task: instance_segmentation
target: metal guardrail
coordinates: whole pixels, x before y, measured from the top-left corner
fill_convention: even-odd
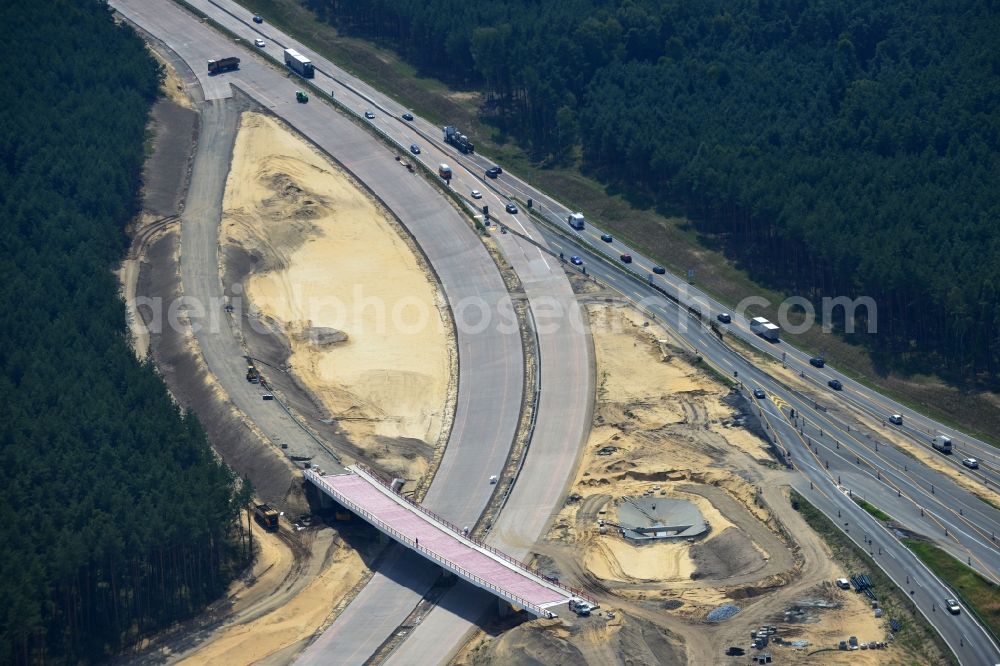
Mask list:
[[[409,498],[393,491],[390,484],[376,472],[365,464],[358,462],[354,466],[361,470],[368,476],[390,490],[397,497],[436,522],[445,526],[454,533],[455,537],[468,542],[500,558],[528,574],[544,581],[549,585],[569,591],[572,595],[586,600],[596,606],[599,602],[585,592],[575,587],[551,582],[536,569],[527,564],[516,559],[481,540],[465,535],[460,528]]]
[[[527,309],[527,316],[528,324],[531,329],[536,352],[534,392],[532,400],[532,411],[527,431],[524,447],[513,475],[501,499],[496,511],[498,515],[504,508],[515,487],[524,466],[534,436],[541,390],[541,364],[538,358],[540,354],[540,341],[538,336],[537,327],[532,309],[529,305]],[[487,535],[493,526],[491,526],[484,531]]]
[[[554,617],[555,613],[529,601],[475,574],[454,562],[443,557],[426,548],[420,546],[415,539],[411,539],[386,523],[370,512],[341,494],[321,477],[310,470],[305,470],[306,475],[314,483],[322,487],[340,503],[397,541],[417,551],[424,556],[436,562],[467,580],[483,587],[541,617]]]

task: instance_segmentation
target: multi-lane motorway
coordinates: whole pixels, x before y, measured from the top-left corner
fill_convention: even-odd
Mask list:
[[[613,261],[602,261],[595,257],[585,264],[589,272],[654,313],[663,316],[659,305],[669,302],[676,313],[672,320],[693,347],[731,376],[735,373],[750,388],[762,387],[785,406],[786,417],[794,409],[800,435],[830,467],[831,476],[841,477],[843,483],[915,530],[937,539],[944,547],[991,579],[996,580],[1000,571],[1000,556],[995,539],[1000,530],[1000,511],[959,487],[950,476],[926,466],[909,454],[907,448],[894,445],[848,424],[843,414],[835,408],[829,409],[760,371],[757,367],[744,361],[741,366],[732,362],[737,356],[728,345],[722,343],[705,324],[646,284],[621,271]],[[592,257],[587,248],[547,230],[551,234],[550,243],[564,254]],[[738,330],[729,332],[748,343],[771,345],[748,333],[742,335]]]
[[[894,447],[882,444],[875,452],[875,444],[843,427],[831,413],[815,409],[812,401],[802,398],[737,354],[683,308],[603,260],[588,261],[588,273],[609,284],[670,327],[682,331],[692,348],[730,377],[737,375],[747,388],[763,388],[769,397],[756,401],[772,437],[790,453],[794,466],[802,475],[790,473],[788,481],[837,524],[885,570],[902,589],[913,592],[912,600],[943,636],[963,664],[1000,663],[1000,650],[969,613],[953,617],[940,609],[945,598],[953,596],[894,535],[853,502],[849,494],[858,493],[916,531],[944,538],[944,530],[949,529],[948,545],[957,546],[983,572],[995,578],[1000,559],[990,533],[997,528],[999,511],[962,491],[944,475],[931,471]],[[586,248],[552,234],[548,242],[564,254],[586,256]],[[921,486],[927,480],[906,483],[911,473],[915,479],[931,479],[938,484],[933,493]],[[790,409],[796,409],[796,419],[790,417]]]
[[[624,245],[599,241],[601,231],[588,224],[580,239],[588,245],[575,245],[564,223],[560,233],[529,223],[524,214],[499,216],[515,233],[497,236],[499,244],[521,278],[529,299],[569,288],[557,279],[559,252],[586,257],[588,271],[678,330],[707,360],[728,374],[738,373],[747,386],[764,388],[770,397],[759,404],[780,445],[789,451],[802,476],[790,475],[790,480],[829,516],[841,519],[851,537],[872,550],[877,560],[903,588],[913,579],[914,602],[935,624],[963,663],[994,663],[1000,659],[997,649],[967,614],[946,618],[939,607],[947,592],[903,547],[844,494],[859,493],[913,529],[936,537],[950,550],[993,579],[999,570],[995,538],[999,512],[967,494],[944,475],[927,468],[896,447],[859,434],[834,411],[816,410],[812,401],[761,372],[659,292],[623,273],[613,260],[623,251],[633,254],[633,270],[648,271],[653,262]],[[542,371],[539,416],[569,408],[571,417],[548,425],[540,421],[518,484],[496,526],[496,540],[509,549],[529,549],[559,498],[583,436],[592,386],[586,370],[591,364],[579,339],[566,355],[558,356],[566,331],[550,339],[539,338],[540,360],[561,358]],[[196,0],[191,3],[236,34],[265,37],[272,56],[280,58],[279,46],[292,46],[312,57],[319,70],[316,82],[356,114],[374,109],[374,126],[402,146],[419,142],[427,165],[446,160],[457,168],[452,185],[458,191],[483,190],[492,210],[499,211],[507,197],[532,198],[543,215],[560,225],[568,210],[507,173],[488,184],[478,176],[489,163],[480,156],[460,156],[442,144],[437,128],[419,120],[403,123],[401,106],[269,27],[252,24],[247,11],[228,0]],[[419,236],[426,217],[436,214],[423,206],[427,191],[383,192],[377,183],[387,177],[385,152],[357,139],[356,154],[341,157],[343,136],[357,137],[357,128],[317,105],[299,106],[290,100],[296,83],[256,58],[247,57],[238,76],[229,77],[342,161],[396,210],[421,209],[404,221],[428,256],[443,240],[440,229],[431,238]],[[888,400],[828,368],[819,371],[808,365],[808,355],[785,344],[774,346],[749,334],[745,320],[735,316],[730,332],[774,357],[783,354],[786,363],[822,383],[836,376],[847,389],[836,398],[854,401],[875,419],[893,413],[904,414],[904,432],[925,446],[928,433],[952,433],[960,452],[983,460],[982,483],[992,483],[997,457],[988,445],[958,434]],[[112,4],[183,56],[194,67],[234,47],[167,2],[151,7],[136,0],[117,0]],[[481,457],[471,464],[450,441],[448,454],[464,461],[452,471],[454,491],[434,484],[443,504],[464,506],[465,515],[446,516],[458,523],[474,522],[490,491],[481,477],[497,467]],[[724,308],[669,274],[649,277],[662,289],[712,315]],[[392,658],[405,662],[406,644],[432,645],[458,624],[440,613],[400,648]],[[395,629],[394,621],[420,597],[413,591],[380,626],[379,631]],[[512,387],[520,371],[503,372],[495,359],[476,372],[497,373]],[[352,614],[368,634],[374,628],[361,603]],[[411,564],[398,559],[396,587],[405,587]],[[460,344],[460,368],[467,368],[471,348]],[[473,248],[466,247],[456,269],[467,269]],[[217,87],[224,78],[198,76],[206,86]],[[520,237],[521,233],[553,251],[549,255]],[[590,248],[606,249],[611,262],[598,258]],[[575,428],[559,443],[558,426]],[[494,446],[493,459],[502,459],[503,443]],[[364,661],[368,645],[350,655]],[[443,213],[442,224],[456,225],[455,217]],[[554,478],[545,465],[562,464]],[[436,271],[443,257],[429,256]],[[513,343],[506,341],[509,370]],[[509,391],[502,399],[520,405]],[[489,408],[502,410],[501,402],[490,402]],[[445,291],[454,285],[441,276]],[[537,497],[542,488],[554,497]]]
[[[995,447],[940,423],[871,389],[828,365],[819,369],[810,364],[810,354],[784,343],[773,344],[753,334],[750,329],[748,318],[741,313],[734,313],[728,329],[741,335],[745,342],[759,351],[782,361],[792,370],[800,372],[825,390],[829,380],[839,380],[844,387],[837,399],[851,404],[867,414],[876,423],[888,425],[889,416],[895,414],[903,416],[903,424],[897,428],[917,445],[929,450],[931,441],[938,433],[950,436],[955,444],[955,453],[946,462],[991,489],[1000,491],[1000,454]],[[630,254],[633,260],[629,268],[709,318],[721,313],[730,313],[730,309],[687,283],[685,279],[671,274],[655,275],[652,270],[655,263],[619,239],[607,244],[601,240],[604,231],[592,224],[580,231],[569,228],[565,221],[569,210],[509,174],[504,174],[499,180],[503,191],[522,200],[533,198],[538,212],[566,228],[564,232],[580,239],[613,261],[623,254]],[[980,470],[972,471],[962,466],[960,460],[966,457],[976,458],[980,463]]]

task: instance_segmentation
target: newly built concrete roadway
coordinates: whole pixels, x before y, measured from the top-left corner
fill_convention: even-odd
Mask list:
[[[579,305],[557,260],[539,253],[538,248],[512,234],[500,235],[508,243],[517,238],[516,246],[506,249],[506,255],[516,268],[534,312],[540,361],[540,393],[538,397],[538,415],[527,454],[513,490],[487,538],[488,543],[517,558],[525,559],[534,544],[544,533],[550,518],[561,506],[589,430],[594,392],[592,349]],[[445,664],[465,642],[467,637],[476,627],[475,621],[497,603],[492,597],[468,585],[460,585],[451,589],[388,659],[387,664]],[[537,232],[529,222],[525,221],[525,232]]]
[[[537,337],[540,353],[539,378],[546,389],[540,393],[527,463],[490,541],[523,556],[544,529],[554,509],[558,507],[588,428],[593,390],[593,370],[589,340],[574,296],[559,263],[515,235],[497,237],[498,243],[520,278],[538,322]],[[416,604],[435,578],[435,569],[395,548],[387,556],[375,577],[324,636],[303,656],[305,661],[325,661],[334,653],[339,661],[365,660],[391,634]],[[463,371],[475,367],[481,376],[495,372],[496,364],[484,366],[460,348],[459,406],[449,447],[424,503],[455,524],[475,524],[492,488],[484,477],[499,471],[481,451],[489,441],[478,443],[478,451],[461,451],[463,439],[456,437],[469,413],[461,404],[474,396],[496,414],[520,406],[520,394],[501,395],[462,382]],[[492,599],[456,588],[428,618],[428,625],[448,625],[443,634],[452,637],[452,643],[431,639],[434,648],[449,653],[461,645],[462,634],[475,626],[469,621],[479,616],[492,605]],[[177,49],[197,73],[198,64],[219,51],[207,36],[178,31],[175,42],[163,37],[181,16],[163,7],[147,15],[125,2],[120,8],[132,20]],[[239,73],[240,88],[255,98],[255,87],[268,84],[249,62],[245,61]],[[481,303],[496,304],[486,315],[492,323],[510,323],[510,318],[497,315],[506,308],[505,297],[480,291]],[[441,278],[447,294],[449,284],[434,256],[434,248],[442,244],[411,229]],[[342,162],[346,162],[342,143],[329,147],[294,118],[288,120]],[[391,208],[401,204],[380,190],[393,184],[366,180]],[[282,116],[281,102],[261,95],[261,99]],[[405,210],[413,210],[417,197],[401,207],[400,216],[406,224]],[[502,388],[513,383],[501,373],[493,385]],[[457,615],[442,609],[454,608],[453,601],[468,609]],[[388,161],[393,176],[407,173]],[[470,493],[467,485],[470,477],[480,479]],[[451,304],[471,302],[448,294]],[[207,79],[216,90],[221,76]],[[477,329],[478,321],[464,321],[467,328]],[[348,164],[358,178],[369,176]],[[473,265],[466,263],[465,280]],[[438,196],[434,203],[446,208]],[[521,230],[531,234],[530,224]],[[419,635],[414,644],[421,650]]]
[[[242,346],[230,327],[231,318],[224,310],[225,300],[219,272],[219,226],[224,188],[238,120],[238,111],[232,99],[208,99],[200,108],[199,141],[192,168],[191,181],[181,222],[181,277],[184,290],[184,308],[209,370],[237,408],[247,415],[275,445],[287,444],[290,451],[312,453],[316,463],[328,469],[336,468],[336,460],[327,450],[321,447],[280,406],[262,400],[263,389],[246,381]]]
[[[122,0],[113,4],[126,18],[157,38],[189,64],[209,98],[226,95],[231,83],[294,126],[371,188],[412,234],[438,277],[449,304],[464,317],[455,330],[459,365],[458,396],[451,435],[436,477],[426,504],[445,518],[457,524],[475,523],[493,492],[489,476],[500,473],[509,454],[520,414],[523,386],[523,353],[518,329],[498,325],[510,321],[511,301],[497,268],[468,223],[425,180],[402,169],[391,152],[349,120],[320,104],[300,105],[295,102],[295,89],[302,86],[275,67],[245,57],[239,71],[208,78],[203,63],[230,48],[228,40],[173,3],[150,3],[139,0]],[[337,661],[363,661],[373,652],[365,638],[378,634],[378,617],[386,617],[386,633],[375,642],[375,648],[415,606],[437,573],[420,559],[392,549],[372,582],[343,615],[342,635],[361,646],[353,660],[350,652],[338,652]],[[196,215],[207,224],[182,252],[194,252],[195,243],[205,251],[199,262],[205,295],[222,295],[218,274],[217,250],[222,188],[231,152],[231,137],[227,145],[213,144],[215,164],[202,163],[216,172],[210,178],[200,168],[191,184],[213,190],[201,197],[210,204],[203,212],[193,205],[184,218]],[[236,368],[233,381],[226,384],[237,396],[247,391],[242,354],[230,330],[220,329],[218,340],[203,345],[211,371],[225,375],[230,365]],[[259,395],[242,405],[253,419],[267,421]],[[285,441],[296,431],[291,423],[266,434]],[[481,316],[489,325],[479,326]]]
[[[965,514],[966,508],[970,508],[974,514],[978,506],[973,506],[979,500],[971,499],[969,495],[945,483],[941,486],[935,485],[933,492],[930,491],[930,483],[923,494],[916,494],[922,482],[914,481],[914,496],[909,498],[906,491],[900,491],[900,504],[887,506],[884,502],[892,499],[897,492],[883,483],[884,473],[881,469],[877,469],[878,462],[861,465],[855,464],[855,468],[849,468],[845,461],[845,469],[842,476],[851,479],[842,485],[855,489],[871,489],[870,499],[906,523],[906,518],[927,518],[927,511],[920,517],[918,505],[928,495],[936,496],[939,502],[955,502],[951,506],[951,513],[957,513],[958,522],[951,514],[939,517],[944,526],[951,525],[951,534],[949,538],[954,537],[956,525],[961,537],[968,537],[970,525]],[[810,415],[809,422],[801,424],[804,438],[808,436],[808,428],[815,428],[817,437],[820,428],[824,431],[824,436],[809,444],[816,447],[815,455],[821,458],[824,454],[834,458],[831,462],[831,468],[838,464],[834,452],[843,450],[833,443],[834,438],[840,446],[856,446],[858,457],[866,461],[874,454],[874,446],[869,447],[870,451],[862,458],[861,454],[866,443],[862,441],[852,441],[851,433],[841,430],[834,417],[820,411]],[[343,96],[348,98],[348,104],[354,104],[366,108],[376,108],[379,116],[375,121],[397,132],[401,122],[396,118],[384,118],[381,113],[388,111],[395,117],[401,112],[400,106],[389,99],[327,64],[323,64],[320,68],[327,67],[326,71],[334,74],[330,81],[334,85],[347,84],[346,90],[352,94]],[[942,633],[964,663],[988,663],[984,661],[976,661],[974,657],[986,657],[995,652],[996,648],[988,640],[984,642],[974,627],[965,627],[957,634],[948,627],[953,625],[942,625]],[[868,409],[872,414],[885,413],[901,413],[905,415],[908,425],[930,431],[947,430],[880,397],[864,387],[858,385],[846,378],[841,378],[845,385],[852,390],[852,400],[861,400],[853,394],[874,396],[869,399]],[[750,383],[769,389],[769,394],[780,396],[780,405],[769,402],[768,406],[778,410],[782,415],[787,415],[787,410],[781,412],[781,404],[795,407],[800,414],[809,412],[811,404],[785,387],[758,373],[748,363],[746,368],[739,370],[742,379],[748,379]],[[517,196],[523,200],[529,197],[533,198],[539,208],[556,221],[564,218],[565,209],[523,183],[506,174],[499,181],[493,184],[499,185],[501,193]],[[704,330],[697,330],[692,333],[690,322],[681,323],[682,316],[674,324],[685,330],[685,334],[692,343],[711,358],[712,362],[722,367],[728,364],[736,367],[735,362],[725,360],[734,355],[727,349],[715,349],[712,342],[714,338]],[[961,542],[958,547],[968,552],[970,559],[974,558],[986,572],[995,575],[996,570],[995,563],[996,550],[989,541],[983,541],[983,533],[978,531],[978,537],[973,543]],[[651,278],[657,281],[661,281],[660,286],[669,290],[674,289],[681,293],[681,297],[687,300],[697,301],[699,297],[706,304],[705,309],[710,312],[723,310],[722,307],[687,287],[678,278],[668,275]],[[210,3],[201,0],[196,4],[211,5],[216,11],[226,15],[229,22],[234,20],[242,25],[249,20],[249,13],[233,3],[227,1]],[[418,141],[425,150],[433,144],[440,144],[438,130],[417,119],[412,130],[412,137]],[[641,289],[636,289],[631,280],[616,270],[609,268],[608,274],[601,277],[620,282],[624,293],[634,300],[640,300],[650,295]],[[823,500],[817,500],[817,505],[829,515],[836,511],[853,511],[860,522],[866,521],[870,527],[876,525],[873,521],[850,501],[845,499],[849,503],[840,508],[835,508],[836,498],[825,504]],[[981,444],[970,438],[962,438],[958,450],[992,461],[991,455],[996,455],[986,448],[980,448]],[[486,163],[484,158],[476,156],[459,156],[451,152],[448,162],[458,166],[467,165],[472,169],[479,169]],[[800,443],[801,449],[796,456],[794,437],[798,436],[789,424],[782,435],[778,435],[784,445],[793,451],[793,456],[797,460],[806,453],[805,443]],[[806,364],[808,356],[783,344],[787,359],[795,367],[802,366],[803,372],[807,370]],[[930,608],[928,616],[935,620],[940,620],[939,616],[934,616],[933,596],[931,592],[934,586],[929,585],[923,588],[929,590],[927,604],[922,604],[916,595],[915,599],[923,611],[926,605]],[[748,342],[773,355],[781,354],[770,345],[758,340],[752,336],[745,336]],[[634,251],[632,256],[636,258],[635,268],[648,268],[653,264]],[[554,236],[547,239],[554,249],[569,247],[564,239]],[[600,231],[588,225],[584,239],[591,242],[598,237]],[[903,474],[910,475],[915,467],[920,468],[921,473],[927,470],[914,461],[913,465],[905,465]],[[609,254],[613,257],[629,248],[616,243],[610,250]],[[974,650],[983,650],[972,655],[973,659],[964,656],[960,649],[967,649],[971,642]],[[274,29],[265,25],[262,29],[266,38],[274,38]],[[591,271],[598,269],[601,262],[588,259],[588,265]],[[984,511],[986,520],[996,522],[996,517],[989,511]],[[529,228],[525,224],[524,231],[537,239],[537,231]],[[278,36],[283,45],[297,46],[286,38]],[[939,492],[955,493],[945,501],[939,496]],[[834,376],[828,368],[817,379],[824,379],[828,376]],[[585,256],[590,253],[585,249],[575,248],[576,252]],[[955,624],[967,623],[967,616],[962,616]],[[909,565],[913,564],[902,556],[896,559]],[[746,325],[740,319],[736,318],[737,327]],[[529,453],[527,470],[533,469]],[[831,472],[824,472],[828,481],[833,478]],[[927,506],[935,505],[934,499],[928,499]],[[906,509],[904,500],[909,501],[911,509]],[[664,301],[666,307],[673,307],[669,302]],[[206,57],[217,57],[221,53],[217,53]],[[369,632],[372,628],[369,623],[366,628]],[[954,549],[956,544],[947,543]],[[870,479],[874,480],[874,485],[870,485]],[[402,145],[408,145],[404,138]],[[803,471],[807,471],[807,467],[803,465]],[[498,524],[498,534],[502,532]],[[313,58],[319,64],[320,59]],[[435,154],[431,159],[438,159]],[[827,441],[830,448],[825,448]],[[452,184],[456,185],[461,181],[457,181]],[[467,188],[468,182],[462,185]],[[308,50],[300,49],[308,54]],[[978,526],[983,530],[981,522]],[[946,489],[939,491],[939,487]],[[396,654],[403,655],[403,651]],[[342,96],[337,97],[343,101]]]

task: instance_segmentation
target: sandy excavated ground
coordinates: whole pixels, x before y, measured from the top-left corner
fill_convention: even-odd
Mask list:
[[[379,464],[415,480],[423,474],[431,451],[440,443],[446,419],[452,373],[453,348],[444,303],[424,266],[385,213],[340,170],[269,116],[244,114],[225,195],[221,243],[237,246],[250,255],[256,268],[246,287],[248,297],[266,321],[274,322],[290,343],[292,371],[320,401],[356,445],[366,449]],[[412,455],[414,441],[423,448],[422,455]],[[393,448],[399,442],[407,442],[405,452]]]
[[[227,625],[215,633],[212,640],[199,650],[186,656],[180,663],[193,666],[197,664],[252,664],[295,646],[309,639],[326,624],[338,600],[366,578],[369,572],[359,553],[339,539],[331,530],[323,530],[315,533],[311,556],[305,565],[308,570],[296,580],[309,581],[305,586],[299,585],[293,594],[282,594],[294,562],[290,549],[271,533],[260,538],[261,550],[253,571],[262,571],[250,588],[243,582],[235,584],[230,596],[235,602]],[[276,603],[266,604],[270,597],[276,597]]]
[[[831,580],[846,575],[827,548],[792,509],[781,489],[783,471],[768,456],[765,442],[753,433],[754,421],[715,377],[697,368],[682,347],[631,309],[604,304],[588,306],[598,371],[597,401],[592,431],[567,505],[555,518],[546,541],[536,546],[539,566],[573,584],[582,584],[602,600],[602,613],[559,630],[539,622],[529,622],[493,640],[481,635],[459,658],[459,664],[515,659],[541,664],[577,660],[589,663],[721,663],[726,645],[748,645],[750,629],[766,623],[780,626],[779,636],[811,643],[807,650],[771,646],[777,659],[836,664],[842,657],[825,653],[809,658],[805,653],[820,646],[833,647],[853,634],[864,641],[885,639],[884,628],[857,594],[838,591]],[[637,546],[619,537],[613,526],[601,533],[598,520],[614,521],[620,497],[645,493],[694,501],[711,530],[693,543],[664,541]],[[897,648],[892,651],[853,652],[850,663],[878,663],[911,656]],[[738,616],[716,626],[704,622],[706,613],[721,603],[734,603],[743,609]],[[807,623],[785,623],[785,610],[818,602],[838,608],[809,608]],[[659,632],[658,645],[670,648],[640,659],[654,631]],[[601,448],[618,447],[608,455],[596,455]],[[778,533],[779,522],[794,542]]]
[[[193,140],[195,117],[192,104],[184,89],[183,82],[172,65],[151,48],[150,52],[164,68],[165,78],[160,88],[165,98],[157,101],[152,110],[148,130],[153,131],[152,152],[147,158],[143,170],[143,211],[126,229],[132,237],[133,245],[116,274],[119,280],[126,305],[128,321],[134,352],[139,359],[145,359],[149,352],[149,333],[136,307],[136,290],[142,263],[149,245],[161,234],[173,227],[156,224],[158,220],[179,212]]]
[[[116,274],[119,280],[122,292],[122,297],[126,304],[127,321],[131,337],[131,341],[134,353],[139,360],[145,360],[149,353],[149,335],[148,330],[142,323],[141,317],[136,308],[136,289],[140,268],[139,259],[125,259]]]
[[[550,664],[656,664],[675,665],[683,662],[684,651],[673,643],[669,634],[650,620],[618,614],[614,619],[599,623],[565,625],[558,620],[539,620],[509,629],[492,641],[482,636],[475,640],[452,662],[453,666],[507,664],[546,666]]]
[[[711,530],[696,542],[702,547],[722,539],[727,543],[723,551],[748,549],[758,557],[746,558],[748,570],[771,556],[747,537],[733,541],[732,532],[742,530],[705,498],[679,488],[693,483],[721,486],[744,507],[744,519],[770,519],[767,510],[754,504],[755,490],[745,479],[719,468],[732,448],[765,458],[764,442],[743,428],[726,426],[734,419],[734,409],[721,401],[728,395],[724,388],[687,364],[661,331],[649,326],[631,309],[593,305],[588,308],[599,374],[595,420],[574,490],[585,499],[596,492],[614,498],[601,508],[600,518],[615,522],[614,499],[643,493],[685,499],[697,505]],[[704,588],[704,580],[722,572],[699,570],[690,545],[683,541],[661,541],[639,546],[621,538],[610,528],[606,534],[594,534],[596,526],[590,516],[570,504],[555,522],[556,529],[565,525],[562,536],[585,542],[585,564],[592,574],[603,580],[628,583],[672,581],[688,589],[697,570],[699,592],[690,592],[688,604],[708,594],[707,603],[715,603],[718,595]],[[618,448],[608,456],[597,456],[596,451],[609,446]],[[729,571],[730,576],[750,571]]]
[[[199,619],[201,626],[160,638],[150,652],[140,656],[128,663],[214,664],[243,665],[258,663],[289,663],[314,634],[327,625],[338,603],[351,589],[363,584],[371,572],[366,563],[383,547],[377,540],[354,535],[349,545],[330,529],[290,533],[290,527],[283,522],[281,535],[254,528],[256,558],[251,571],[233,583],[224,598],[215,604]]]

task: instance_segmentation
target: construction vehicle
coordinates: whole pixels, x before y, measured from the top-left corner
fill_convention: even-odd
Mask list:
[[[474,143],[470,142],[467,136],[461,134],[459,130],[454,126],[445,126],[443,129],[443,137],[445,142],[451,144],[464,154],[475,153]]]
[[[249,383],[254,384],[259,384],[261,379],[259,371],[253,366],[248,366],[246,374],[246,379]]]
[[[264,503],[262,504],[254,504],[254,516],[257,522],[268,531],[277,531],[279,526],[278,521],[280,513],[268,504]]]
[[[449,183],[452,176],[452,171],[449,165],[445,164],[440,164],[438,173],[441,178]]]
[[[296,92],[296,98],[297,102],[302,103],[307,103],[309,99],[307,94],[304,91],[298,90]]]
[[[585,226],[585,219],[583,213],[576,212],[568,215],[567,219],[569,226],[574,229],[579,230],[583,230]]]
[[[314,78],[314,67],[310,60],[309,60],[293,49],[284,49],[284,61],[287,66],[301,76],[305,78]]]
[[[226,57],[219,59],[211,59],[207,61],[209,74],[214,75],[222,72],[239,69],[240,58],[236,57]]]

